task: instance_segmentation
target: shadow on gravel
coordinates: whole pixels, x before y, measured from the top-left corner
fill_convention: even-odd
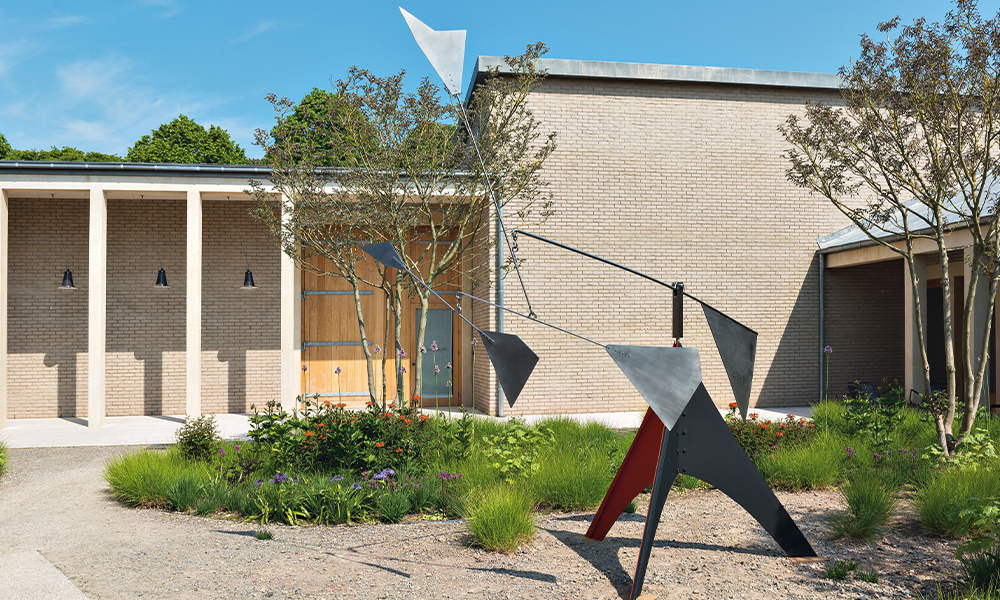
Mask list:
[[[637,549],[642,539],[636,538],[608,537],[599,542],[585,538],[581,533],[555,529],[543,529],[591,564],[596,570],[604,575],[622,598],[628,598],[633,583],[631,573],[623,568],[618,558],[619,552],[623,547]],[[762,548],[748,548],[702,543],[682,542],[667,540],[655,540],[653,548],[690,549],[708,551],[720,551],[759,556],[774,556],[781,555],[781,551]]]
[[[469,570],[487,572],[532,580],[549,583],[556,583],[557,579],[554,575],[533,571],[526,571],[503,568],[486,568],[470,567]]]
[[[225,534],[230,535],[234,535],[248,537],[255,537],[256,532],[254,531],[225,530],[213,530],[217,533]]]

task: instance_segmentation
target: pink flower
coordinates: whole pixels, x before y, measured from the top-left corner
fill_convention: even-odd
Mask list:
[[[475,346],[479,345],[479,343],[474,337],[471,342],[472,345]]]
[[[397,356],[400,357],[406,357],[407,355],[405,349],[401,348],[397,351]]]
[[[440,368],[436,365],[435,364],[434,369],[435,374],[440,373]]]
[[[427,350],[422,344],[419,348],[419,352],[422,354],[424,354],[428,351]]]
[[[407,372],[405,366],[401,366],[399,371],[401,374],[405,374]]]
[[[432,343],[429,349],[433,352],[434,352],[438,351],[438,346],[436,343],[436,341],[432,341]]]
[[[333,373],[338,375],[342,373],[342,370],[340,366],[338,366]]]
[[[450,362],[448,362],[445,367],[447,370],[451,370],[452,368],[452,366]]]
[[[373,351],[374,354],[378,354],[381,353],[381,348],[378,344],[374,344]]]

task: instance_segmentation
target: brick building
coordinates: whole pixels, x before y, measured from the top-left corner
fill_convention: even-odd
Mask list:
[[[247,166],[0,162],[3,203],[0,248],[0,314],[8,315],[0,331],[0,417],[84,417],[98,425],[105,415],[241,412],[274,398],[291,407],[300,392],[363,396],[363,391],[337,392],[318,372],[340,361],[355,374],[359,365],[347,333],[321,336],[314,323],[355,323],[353,311],[337,301],[343,290],[302,272],[269,241],[262,225],[248,216],[247,180],[267,180],[267,168]],[[760,406],[802,405],[818,398],[823,388],[820,347],[827,342],[836,348],[830,368],[831,394],[850,380],[907,379],[912,361],[902,265],[865,248],[864,241],[831,239],[817,253],[817,239],[849,224],[832,205],[787,183],[779,124],[808,101],[840,102],[836,75],[543,59],[550,76],[529,100],[543,131],[556,131],[558,147],[543,170],[555,198],[554,217],[528,230],[643,271],[665,281],[684,281],[687,290],[759,332],[751,403]],[[670,290],[523,237],[518,247],[527,291],[539,317],[605,343],[669,344]],[[516,405],[505,414],[627,411],[644,409],[644,402],[602,349],[465,299],[462,306],[479,327],[519,334],[542,359]],[[451,335],[457,401],[497,414],[503,398],[484,351],[472,361],[470,328],[442,319],[440,337]],[[729,384],[704,317],[692,302],[686,312],[685,345],[700,347],[706,387],[721,406],[733,400]],[[511,277],[465,291],[521,312],[528,312],[520,287]],[[71,267],[78,290],[57,290],[64,269]],[[480,57],[472,86],[500,59]],[[259,289],[239,289],[247,264],[252,268]],[[172,287],[152,286],[161,264]]]

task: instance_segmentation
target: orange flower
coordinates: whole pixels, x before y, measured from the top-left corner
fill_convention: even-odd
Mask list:
[[[730,409],[734,409],[738,407],[738,405],[736,402],[732,402],[728,404]]]
[[[784,434],[781,432],[776,433],[777,437],[783,437]]]
[[[814,428],[815,426],[815,425],[811,423],[809,424],[808,425],[809,428]]]
[[[788,419],[794,419],[795,417],[795,415],[791,413],[789,413],[786,415]]]
[[[799,422],[802,423],[806,423],[807,421],[808,420],[804,417],[800,417],[802,418],[799,418]]]
[[[403,450],[402,448],[399,448],[395,450],[396,453],[400,453],[404,451]]]
[[[769,426],[765,423],[762,423],[761,426],[763,429],[767,429],[768,427]]]
[[[373,406],[376,404],[370,400],[366,402],[366,406]]]
[[[750,413],[749,416],[751,419],[755,420],[759,417],[759,413]]]
[[[346,406],[346,404],[344,403],[338,403],[336,406],[339,408],[345,408]]]
[[[785,423],[784,425],[783,423],[778,426],[783,429],[785,428]]]
[[[407,418],[404,419],[405,424],[410,424],[411,422],[411,420]]]
[[[308,431],[304,434],[308,437],[310,437],[314,435],[315,434],[311,431]]]
[[[323,402],[325,406],[329,407],[331,406],[331,402],[327,400],[323,401]]]
[[[375,446],[380,448],[384,446],[384,443],[382,442],[376,442]]]
[[[422,414],[418,417],[421,421],[425,421],[429,420],[429,417],[426,415]]]
[[[327,425],[324,423],[320,423],[316,425],[318,426],[316,427],[324,427]]]

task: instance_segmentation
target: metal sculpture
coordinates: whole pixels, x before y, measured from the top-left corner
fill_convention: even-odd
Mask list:
[[[647,486],[653,486],[630,598],[636,600],[641,593],[654,538],[669,489],[678,474],[690,475],[709,483],[737,502],[755,518],[790,557],[816,557],[813,549],[728,428],[703,384],[698,349],[681,347],[684,297],[700,303],[721,357],[742,417],[746,419],[752,382],[757,333],[685,291],[683,283],[669,284],[623,265],[516,228],[509,239],[502,220],[502,214],[463,104],[458,100],[460,112],[474,146],[492,198],[501,232],[511,253],[528,307],[527,315],[467,294],[460,294],[603,347],[650,407],[626,456],[585,536],[602,541],[627,505]],[[517,261],[517,235],[523,235],[637,275],[673,291],[673,347],[606,345],[564,328],[539,320],[530,303]],[[522,390],[539,358],[518,336],[480,330],[452,306],[453,310],[480,334],[511,407]],[[400,8],[417,42],[442,79],[449,94],[459,100],[465,31],[436,32]],[[362,248],[386,266],[402,269],[437,296],[436,292],[408,269],[389,242]]]

